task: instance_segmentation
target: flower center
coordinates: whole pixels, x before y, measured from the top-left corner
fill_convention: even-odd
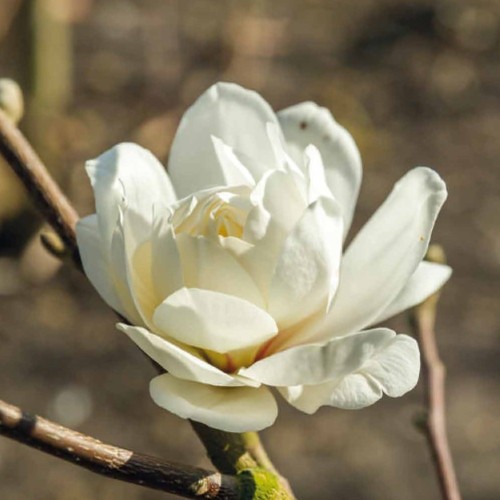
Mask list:
[[[217,237],[231,237],[242,238],[245,224],[249,211],[252,207],[248,197],[248,188],[243,187],[221,192],[209,193],[206,197],[199,199],[194,197],[184,200],[174,213],[172,218],[175,234],[184,233],[194,236]]]

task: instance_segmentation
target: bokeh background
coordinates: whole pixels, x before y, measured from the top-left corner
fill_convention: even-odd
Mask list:
[[[91,192],[83,170],[83,163],[118,142],[132,140],[152,150],[164,163],[181,114],[205,88],[219,80],[233,81],[259,91],[276,110],[303,100],[313,100],[329,108],[355,137],[364,159],[364,178],[353,233],[385,198],[395,181],[411,167],[422,164],[436,168],[448,183],[450,195],[434,232],[433,241],[443,244],[455,274],[442,295],[438,325],[438,342],[447,368],[449,438],[465,499],[492,500],[500,497],[500,2],[496,0],[336,0],[212,0],[0,0],[0,76],[17,79],[26,93],[26,113],[20,124],[82,216],[93,211]],[[188,423],[157,408],[148,397],[148,382],[155,372],[131,342],[114,329],[115,317],[80,274],[49,257],[39,245],[40,222],[6,167],[0,161],[0,398],[120,446],[196,465],[210,466]],[[402,399],[386,399],[358,413],[324,408],[311,418],[283,405],[276,425],[262,433],[271,455],[301,499],[401,500],[439,498],[426,444],[412,423],[422,406],[421,386]],[[0,498],[8,500],[161,499],[170,496],[100,477],[6,439],[0,439]],[[409,331],[404,315],[390,322],[398,331]]]

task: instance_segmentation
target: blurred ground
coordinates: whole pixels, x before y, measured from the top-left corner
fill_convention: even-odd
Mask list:
[[[63,0],[38,0],[66,27],[54,49],[64,61],[54,68],[53,51],[44,56],[33,50],[33,23],[27,21],[26,1],[3,0],[0,6],[0,75],[16,78],[29,92],[28,115],[20,125],[28,132],[82,214],[93,212],[89,188],[83,172],[83,162],[118,142],[130,139],[145,145],[164,161],[180,114],[211,82],[228,79],[258,90],[277,109],[304,100],[314,100],[330,108],[355,137],[363,154],[365,173],[354,229],[359,228],[402,174],[418,163],[435,167],[446,180],[451,194],[434,232],[434,241],[443,243],[455,272],[442,297],[438,329],[441,352],[448,369],[449,437],[465,499],[492,500],[500,497],[500,440],[500,166],[500,3],[494,0],[420,1],[375,0],[235,1],[86,0],[77,3]],[[0,396],[6,400],[116,444],[179,461],[208,466],[204,452],[187,423],[153,406],[146,389],[153,370],[130,341],[114,330],[115,319],[83,277],[65,266],[50,280],[53,265],[36,252],[23,250],[35,226],[23,199],[0,166],[0,244]],[[411,425],[421,405],[422,392],[421,387],[397,401],[387,398],[360,413],[324,408],[311,418],[284,406],[276,425],[262,434],[270,453],[301,499],[413,500],[439,498],[424,440]],[[102,478],[3,438],[0,442],[0,498],[8,500],[161,499],[170,496]],[[407,332],[406,318],[396,318],[391,325]],[[41,89],[41,80],[49,87],[48,97]]]

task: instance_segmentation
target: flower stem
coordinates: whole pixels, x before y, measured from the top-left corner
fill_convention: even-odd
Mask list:
[[[243,434],[225,432],[211,428],[198,422],[190,421],[193,429],[204,445],[207,451],[208,456],[215,467],[221,472],[227,474],[236,474],[241,471],[246,469],[259,467],[259,465],[246,446],[246,441]]]
[[[248,475],[257,486],[255,494],[261,494],[271,488],[273,494],[272,498],[294,499],[295,498],[287,480],[280,475],[269,458],[263,446],[259,436],[257,432],[232,433],[216,430],[198,422],[190,421],[193,429],[202,442],[213,465],[223,474]],[[257,496],[251,496],[248,498],[260,498]]]

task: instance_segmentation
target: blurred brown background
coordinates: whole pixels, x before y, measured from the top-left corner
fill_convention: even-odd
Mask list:
[[[455,274],[442,296],[438,330],[441,352],[448,369],[449,437],[465,499],[493,500],[500,497],[500,49],[500,2],[496,0],[415,1],[389,0],[260,0],[177,0],[0,0],[0,76],[15,78],[26,92],[27,111],[21,125],[82,215],[94,211],[82,164],[119,141],[132,140],[148,147],[164,162],[180,115],[204,89],[217,80],[234,81],[257,90],[277,109],[305,100],[314,100],[331,109],[356,138],[364,160],[364,179],[354,229],[359,228],[403,173],[418,163],[436,168],[445,179],[451,193],[432,238],[444,245]],[[41,250],[36,232],[39,223],[7,169],[0,162],[0,398],[113,443],[174,460],[210,466],[188,423],[155,407],[147,393],[153,370],[132,343],[114,329],[115,318],[82,276],[67,267],[61,268]],[[262,433],[270,453],[301,499],[397,500],[439,498],[426,444],[411,422],[421,407],[422,387],[396,401],[386,398],[367,410],[352,412],[324,408],[311,418],[283,405],[276,426]],[[5,439],[0,439],[0,498],[10,500],[157,499],[170,497],[138,487],[108,480]],[[400,331],[408,331],[404,316],[391,322]]]

